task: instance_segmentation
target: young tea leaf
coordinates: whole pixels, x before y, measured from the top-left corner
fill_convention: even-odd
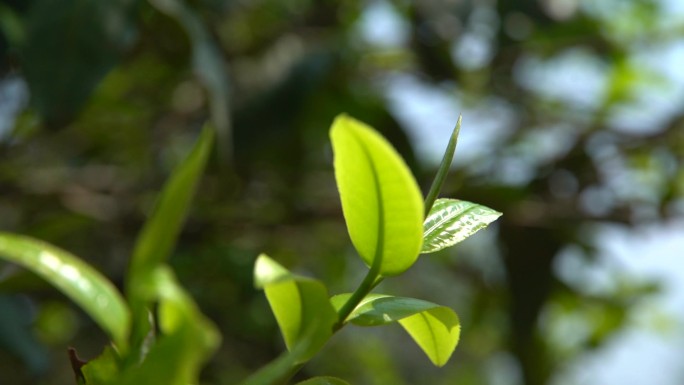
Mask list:
[[[131,317],[129,309],[121,295],[112,283],[92,267],[73,255],[52,245],[29,237],[0,232],[0,257],[29,269],[50,283],[75,302],[87,313],[93,318],[98,325],[108,333],[119,348],[126,348],[131,321]]]
[[[263,289],[266,285],[292,279],[293,275],[285,268],[266,255],[264,254],[260,254],[255,263],[254,274],[254,284],[257,289]]]
[[[290,274],[285,268],[263,254],[258,258],[255,268],[255,285],[263,287],[267,298],[284,338],[288,350],[293,351],[306,339],[307,349],[299,354],[297,358],[303,362],[310,358],[325,344],[332,334],[332,329],[337,319],[337,314],[330,304],[325,286],[319,281]]]
[[[343,212],[352,242],[366,264],[383,276],[397,275],[409,268],[417,259],[422,243],[423,201],[418,185],[406,164],[397,152],[383,137],[370,127],[344,114],[335,119],[330,132],[334,156],[335,175],[340,195]]]
[[[448,361],[458,342],[460,333],[460,324],[457,316],[452,309],[419,299],[396,297],[380,294],[370,294],[364,298],[348,317],[347,321],[359,326],[380,326],[395,322],[399,322],[435,365],[442,366]],[[340,308],[352,294],[340,294],[330,298],[334,308]]]
[[[347,321],[359,326],[377,326],[392,323],[411,316],[441,306],[430,302],[418,299],[401,297],[397,297],[381,294],[369,294],[364,298],[348,317]],[[331,298],[331,302],[335,308],[343,305],[350,296],[350,294],[340,294]]]
[[[458,318],[454,311],[446,307],[436,307],[402,319],[399,322],[402,326],[426,354],[433,364],[439,367],[445,365],[451,356],[458,342],[460,334],[460,323]]]
[[[502,215],[501,213],[482,205],[460,200],[450,199],[438,199],[424,222],[424,240],[422,248],[422,253],[432,253],[454,245],[464,240],[478,231],[486,227],[492,222]]]

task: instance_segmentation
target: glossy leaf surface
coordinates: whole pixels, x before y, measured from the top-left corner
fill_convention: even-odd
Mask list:
[[[400,274],[411,266],[417,258],[422,244],[423,203],[421,193],[415,180],[408,167],[398,153],[383,137],[370,127],[346,115],[340,115],[334,121],[330,133],[334,155],[335,174],[345,219],[352,242],[365,263],[371,268],[377,263],[381,275],[388,276]]]
[[[306,342],[308,346],[296,359],[304,361],[314,355],[332,335],[332,328],[337,320],[337,314],[330,304],[325,286],[319,281],[290,274],[285,268],[263,254],[258,258],[255,268],[255,284],[265,290],[267,299],[282,333],[288,350],[292,351],[310,335],[310,340]]]
[[[451,356],[458,342],[460,334],[460,323],[458,318],[454,311],[446,307],[436,307],[403,319],[399,321],[401,325],[421,348],[426,354],[433,364],[439,367],[445,365]]]
[[[47,281],[79,305],[103,329],[107,332],[118,346],[122,348],[126,347],[131,319],[130,311],[121,295],[111,282],[95,269],[75,256],[50,244],[29,237],[0,232],[0,257],[29,269]]]
[[[295,385],[349,385],[349,383],[341,379],[335,377],[325,376],[315,377],[298,383]]]
[[[457,316],[452,309],[426,301],[410,298],[396,297],[379,294],[370,294],[363,299],[346,320],[358,326],[378,326],[395,322],[399,322],[435,365],[442,366],[448,361],[458,342],[460,334],[460,324]],[[331,298],[331,302],[335,308],[339,308],[347,301],[351,294],[340,294]]]
[[[430,302],[418,299],[392,296],[380,294],[370,294],[364,298],[348,317],[347,320],[352,323],[359,326],[377,326],[392,323],[421,312],[441,306]],[[334,307],[341,307],[351,295],[349,294],[341,294],[331,298],[331,302]]]
[[[437,199],[424,223],[424,242],[422,248],[422,253],[432,253],[454,245],[464,240],[478,231],[486,227],[503,214],[485,206],[466,201],[451,199]]]

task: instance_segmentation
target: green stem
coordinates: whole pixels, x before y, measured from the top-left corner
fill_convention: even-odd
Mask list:
[[[371,290],[375,287],[382,281],[383,277],[380,277],[378,273],[379,268],[379,264],[375,264],[378,265],[370,269],[362,282],[352,295],[340,309],[338,312],[338,321],[333,329],[334,333],[343,327],[348,316],[358,305],[365,296],[369,294]]]
[[[437,173],[428,193],[425,202],[425,216],[427,217],[439,193],[449,171],[453,158],[458,140],[458,136],[461,128],[462,117],[460,114],[456,124],[456,125],[453,131]]]

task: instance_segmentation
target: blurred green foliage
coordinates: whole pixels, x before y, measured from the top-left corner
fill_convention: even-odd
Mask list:
[[[224,335],[224,343],[203,374],[205,383],[232,384],[275,357],[284,348],[265,299],[252,288],[251,269],[258,252],[267,251],[293,271],[318,276],[337,294],[359,283],[362,267],[350,251],[333,178],[327,132],[333,117],[343,110],[379,129],[400,151],[426,191],[437,166],[416,156],[416,136],[387,89],[397,75],[452,96],[464,111],[463,133],[480,131],[474,124],[483,115],[500,122],[501,129],[482,153],[470,155],[451,175],[442,195],[481,203],[505,213],[494,239],[474,239],[453,250],[422,259],[398,286],[386,281],[384,291],[432,300],[458,310],[464,333],[451,363],[438,371],[396,330],[343,333],[300,373],[303,378],[326,373],[356,383],[488,384],[497,373],[513,383],[546,384],[557,378],[569,364],[602,345],[633,320],[633,308],[658,289],[657,284],[621,278],[600,292],[558,273],[558,260],[571,253],[582,264],[593,266],[597,253],[596,225],[607,223],[631,226],[681,216],[684,185],[684,111],[673,102],[649,113],[646,95],[670,93],[668,77],[642,59],[681,41],[684,22],[670,19],[665,3],[648,0],[587,2],[529,1],[358,1],[116,0],[9,0],[0,4],[0,85],[0,229],[44,239],[88,260],[120,286],[138,231],[150,211],[158,189],[208,118],[220,129],[221,153],[212,159],[176,252],[170,259],[179,279]],[[85,359],[97,356],[107,340],[88,317],[41,281],[12,265],[0,265],[0,370],[3,382],[18,384],[73,384],[65,347],[74,346]],[[548,73],[570,77],[565,84],[592,82],[563,72],[562,63],[574,60],[595,69],[599,90],[549,87]],[[368,37],[367,30],[378,8],[392,14],[398,25],[388,42]],[[56,337],[45,323],[61,323],[68,341]],[[454,125],[437,116],[425,126]]]

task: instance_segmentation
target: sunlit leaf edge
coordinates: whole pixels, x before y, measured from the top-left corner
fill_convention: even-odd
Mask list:
[[[413,265],[419,256],[423,240],[422,233],[422,225],[424,206],[420,190],[413,175],[401,156],[384,137],[371,127],[345,114],[339,114],[330,128],[330,136],[333,148],[335,175],[348,232],[354,246],[365,263],[372,269],[377,269],[382,276],[398,275]]]
[[[503,214],[486,206],[462,200],[439,198],[435,203],[424,223],[424,240],[421,253],[425,254],[439,251],[461,242],[477,232],[485,228]],[[463,224],[464,217],[466,221]]]
[[[131,316],[128,306],[122,296],[113,284],[99,272],[88,264],[70,253],[48,243],[26,236],[0,232],[0,257],[29,269],[44,279],[80,306],[101,328],[107,332],[120,349],[126,349],[128,335],[130,330]]]

